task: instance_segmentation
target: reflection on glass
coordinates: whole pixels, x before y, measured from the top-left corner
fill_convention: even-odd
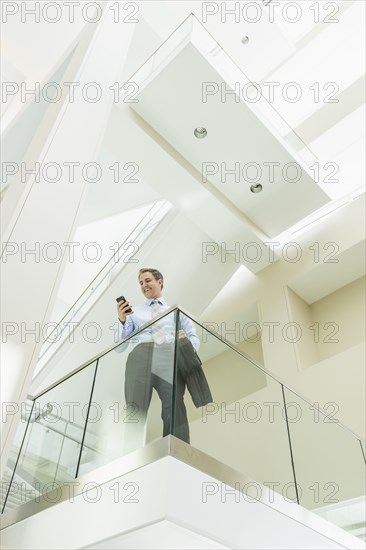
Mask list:
[[[178,368],[186,379],[187,389],[185,398],[188,414],[191,439],[191,445],[237,470],[245,476],[258,482],[257,494],[259,498],[261,490],[259,483],[266,484],[270,491],[281,492],[293,489],[294,483],[286,424],[283,413],[283,401],[281,385],[200,325],[194,324],[200,340],[198,355],[200,362],[192,358],[192,352],[178,344]]]
[[[35,413],[32,401],[27,400],[21,403],[21,415],[15,436],[1,480],[0,499],[0,511],[4,510],[3,509],[6,500],[7,509],[11,509],[18,506],[21,503],[20,496],[15,489],[17,484],[21,481],[14,475],[14,471],[17,460],[28,425],[28,420],[34,421]],[[13,491],[8,494],[8,489],[13,479],[14,482],[13,487]]]
[[[293,392],[285,388],[285,395],[289,421],[289,425],[300,504],[350,532],[357,525],[362,526],[365,534],[365,464],[360,443],[354,435],[338,425],[337,416],[337,403],[328,403],[327,415],[322,413],[316,405],[309,403],[298,396]]]
[[[175,311],[162,317],[161,321],[157,321],[99,359],[98,367],[93,394],[92,406],[86,430],[79,475],[144,446],[148,442],[172,433],[172,410],[175,333]],[[160,331],[164,332],[164,343],[157,343]]]
[[[61,484],[75,479],[81,447],[95,369],[95,363],[92,363],[54,388],[48,391],[35,400],[32,413],[16,467],[14,479],[10,488],[10,492],[17,497],[19,504],[41,497]]]

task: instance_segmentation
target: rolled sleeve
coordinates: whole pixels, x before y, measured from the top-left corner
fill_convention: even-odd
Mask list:
[[[120,322],[119,321],[120,327],[119,339],[122,340],[131,334],[136,328],[134,323],[131,317],[127,317],[124,325]],[[122,353],[128,346],[130,342],[128,341],[115,348],[116,353]]]

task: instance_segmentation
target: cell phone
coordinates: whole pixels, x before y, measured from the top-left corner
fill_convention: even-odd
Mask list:
[[[124,302],[126,301],[125,297],[123,295],[117,298],[116,299],[117,303],[122,302],[120,301]],[[132,313],[132,309],[130,307],[129,309],[124,312],[126,313]]]

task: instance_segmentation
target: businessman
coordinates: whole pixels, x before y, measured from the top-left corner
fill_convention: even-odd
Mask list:
[[[172,405],[175,326],[174,311],[160,320],[133,338],[134,349],[129,354],[126,365],[125,384],[125,393],[126,405],[131,405],[132,410],[137,410],[140,424],[144,423],[151,400],[153,387],[157,392],[162,403],[163,436],[172,433]],[[175,436],[186,442],[190,442],[189,428],[184,397],[187,380],[192,379],[190,392],[196,405],[200,406],[212,401],[206,380],[202,393],[202,376],[204,376],[197,353],[200,342],[195,330],[194,323],[184,315],[180,313],[179,340],[179,354],[175,394]],[[162,273],[153,267],[139,270],[138,279],[141,291],[146,300],[142,306],[132,306],[128,300],[117,304],[118,317],[121,325],[120,337],[125,338],[170,307],[163,298],[162,293],[164,282]],[[196,378],[186,374],[196,369],[201,370],[198,387]]]

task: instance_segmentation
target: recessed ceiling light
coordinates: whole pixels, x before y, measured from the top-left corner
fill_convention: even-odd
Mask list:
[[[261,192],[263,188],[261,184],[255,184],[250,187],[251,192],[253,193],[257,193]]]
[[[207,136],[207,132],[206,128],[202,127],[198,127],[194,130],[194,134],[196,138],[201,139],[206,137]]]
[[[242,44],[247,44],[249,41],[249,36],[245,35],[246,36],[243,36],[241,40]]]

